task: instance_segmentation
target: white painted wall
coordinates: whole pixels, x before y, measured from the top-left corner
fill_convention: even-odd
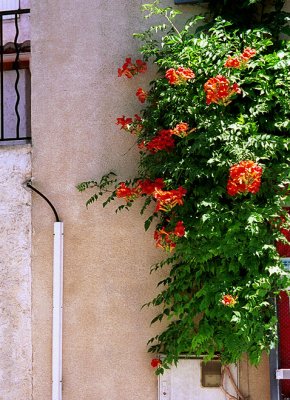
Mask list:
[[[29,145],[9,147],[0,147],[0,355],[0,400],[31,400],[32,370],[31,318],[31,194],[22,187],[22,183],[30,177],[31,165],[31,150]]]

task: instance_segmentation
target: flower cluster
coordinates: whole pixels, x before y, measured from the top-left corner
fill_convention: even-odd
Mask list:
[[[156,247],[161,248],[167,251],[172,252],[176,246],[176,242],[177,238],[182,237],[185,235],[185,228],[183,222],[184,221],[178,221],[173,231],[168,231],[163,227],[160,229],[155,231],[154,236],[154,238],[156,242]]]
[[[172,137],[172,130],[163,129],[158,132],[156,136],[147,143],[142,145],[147,149],[147,150],[153,154],[159,151],[164,150],[169,153],[175,146],[175,142],[173,138]]]
[[[186,83],[188,80],[193,79],[195,78],[195,74],[190,68],[178,67],[176,70],[172,68],[168,69],[166,72],[165,76],[168,81],[171,85],[178,85]]]
[[[137,145],[141,150],[145,149],[154,154],[159,151],[164,150],[169,153],[175,146],[175,142],[172,136],[173,135],[183,138],[187,136],[192,132],[196,130],[196,128],[189,130],[189,124],[182,122],[176,125],[175,129],[163,129],[158,132],[155,137],[154,137],[148,142],[143,141]]]
[[[224,65],[225,67],[230,68],[240,68],[241,66],[241,61],[239,57],[235,57],[229,56]]]
[[[136,92],[136,95],[141,103],[144,103],[146,100],[148,96],[148,93],[145,91],[140,87],[139,87]]]
[[[119,198],[124,198],[127,202],[131,202],[135,200],[142,195],[152,195],[156,190],[160,190],[164,188],[164,182],[162,178],[158,178],[154,181],[149,180],[151,179],[139,180],[138,179],[137,184],[134,188],[130,188],[123,182],[121,182],[116,190],[116,196]]]
[[[229,177],[227,185],[227,191],[230,196],[232,196],[243,193],[245,194],[250,193],[254,194],[258,192],[260,188],[262,172],[263,172],[262,167],[261,167],[253,161],[249,160],[244,160],[237,164],[233,165],[230,169]]]
[[[186,123],[182,122],[178,124],[177,124],[175,128],[171,131],[171,134],[183,138],[187,136],[192,132],[196,130],[196,128],[189,130],[189,125]]]
[[[224,294],[221,300],[221,302],[224,306],[233,307],[234,307],[237,302],[237,296],[233,297],[232,295],[228,294],[225,295]]]
[[[248,47],[246,48],[245,48],[242,54],[238,56],[234,57],[229,56],[224,65],[225,67],[230,68],[240,68],[244,66],[248,62],[250,58],[254,57],[256,53],[256,50]]]
[[[123,198],[127,201],[125,202],[131,202],[135,200],[136,198],[140,196],[141,192],[139,187],[134,188],[130,188],[123,182],[121,182],[116,190],[116,196],[119,198]]]
[[[225,77],[221,75],[217,75],[217,76],[209,79],[204,85],[204,89],[206,93],[206,104],[214,103],[226,106],[231,102],[231,98],[236,94],[242,93],[239,87],[235,82],[232,86],[229,80]]]
[[[131,78],[139,73],[144,73],[147,71],[147,67],[146,63],[139,59],[135,60],[135,64],[133,63],[131,58],[126,58],[125,62],[122,67],[118,69],[118,77],[125,76],[128,78]]]
[[[165,185],[163,180],[162,178],[158,178],[154,180],[156,181],[151,181],[150,179],[140,180],[138,182],[138,186],[141,190],[142,194],[148,195],[152,195],[156,190],[160,190],[164,188]]]
[[[138,180],[136,186],[131,188],[127,186],[125,182],[120,183],[116,190],[116,197],[120,198],[124,198],[127,202],[131,202],[135,200],[139,197],[143,195],[152,195],[157,201],[155,212],[162,211],[168,212],[177,205],[183,205],[183,198],[187,192],[183,187],[179,187],[178,189],[165,191],[163,189],[165,184],[162,178],[158,178],[153,181],[149,180],[151,179]],[[175,233],[178,237],[179,236],[178,232],[182,232],[181,226],[177,225]]]
[[[245,48],[241,56],[244,59],[248,61],[251,58],[255,56],[256,52],[256,50],[254,49],[252,49],[248,47],[246,48]]]
[[[161,211],[168,212],[172,210],[176,205],[183,205],[183,198],[186,194],[188,192],[184,188],[180,186],[178,189],[166,191],[162,190],[156,190],[153,195],[154,197],[157,201],[155,212]]]
[[[142,120],[141,117],[139,115],[135,114],[134,117],[134,119],[130,118],[127,118],[123,115],[122,117],[118,118],[117,119],[116,125],[120,125],[122,127],[119,129],[122,129],[135,135],[139,135],[141,132],[143,128],[142,123],[141,124]]]

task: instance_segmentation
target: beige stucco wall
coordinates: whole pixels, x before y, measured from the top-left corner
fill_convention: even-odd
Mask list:
[[[0,246],[0,354],[0,400],[30,400],[32,393],[32,355],[31,332],[31,195],[22,186],[23,182],[30,177],[31,163],[30,145],[10,147],[0,147]]]
[[[99,203],[87,210],[84,205],[87,195],[78,193],[74,186],[82,180],[99,177],[111,170],[117,171],[121,180],[134,176],[138,154],[132,147],[134,139],[120,131],[115,125],[116,118],[122,115],[129,116],[140,110],[134,93],[139,86],[145,86],[153,72],[149,67],[149,74],[130,80],[117,77],[117,68],[123,64],[125,57],[138,57],[137,44],[130,35],[143,26],[144,22],[139,11],[140,5],[147,1],[53,0],[32,0],[32,116],[34,185],[46,194],[56,207],[64,223],[64,323],[63,370],[64,400],[155,400],[157,396],[157,381],[150,366],[150,356],[146,352],[146,341],[158,331],[158,326],[150,328],[149,323],[155,312],[150,309],[139,310],[142,304],[153,297],[158,275],[149,275],[149,266],[162,255],[154,246],[152,232],[144,233],[143,220],[136,205],[129,213],[114,214],[115,204],[104,210]],[[51,326],[52,304],[52,250],[53,214],[43,200],[33,194],[33,400],[49,400],[51,393]],[[269,400],[268,368],[266,360],[261,368],[248,375],[248,369],[242,376],[243,386],[253,400]]]

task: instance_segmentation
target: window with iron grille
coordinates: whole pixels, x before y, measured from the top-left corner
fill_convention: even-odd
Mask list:
[[[30,72],[29,68],[30,50],[30,39],[26,36],[29,29],[29,19],[30,9],[13,9],[0,11],[0,103],[1,107],[0,112],[0,145],[7,144],[17,144],[30,141],[31,137],[30,118]],[[19,2],[3,1],[0,4],[0,9],[5,7],[12,6],[19,7]],[[9,19],[5,18],[9,15]]]

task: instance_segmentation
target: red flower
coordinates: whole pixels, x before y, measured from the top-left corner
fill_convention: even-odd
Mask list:
[[[162,229],[154,231],[154,238],[156,242],[156,247],[159,248],[160,248],[169,252],[172,252],[176,246],[176,243],[172,240],[171,236],[171,232],[167,232],[163,226]]]
[[[174,230],[174,234],[179,237],[183,237],[185,234],[185,229],[183,221],[178,221],[176,225]]]
[[[119,186],[116,191],[116,196],[119,198],[123,198],[128,202],[134,201],[136,198],[140,196],[140,190],[137,186],[137,188],[130,188],[123,182],[122,181],[119,185]]]
[[[186,80],[193,79],[195,78],[195,74],[190,68],[178,67],[177,71],[178,75],[182,77],[182,78]]]
[[[171,135],[173,131],[163,129],[158,132],[157,135],[146,144],[145,145],[146,149],[152,153],[153,154],[159,151],[164,150],[168,152],[170,152],[175,146],[175,142]]]
[[[146,91],[144,91],[141,87],[137,89],[136,94],[136,95],[141,103],[144,103],[146,101],[148,94]]]
[[[241,63],[238,57],[232,57],[230,55],[224,65],[225,67],[232,68],[240,68],[241,64]]]
[[[230,172],[228,181],[227,186],[227,191],[230,196],[242,193],[250,193],[254,194],[258,192],[260,188],[262,172],[263,172],[262,168],[253,161],[249,160],[246,160],[234,165],[230,168]]]
[[[237,296],[235,297],[231,296],[233,295],[228,294],[227,295],[223,295],[221,302],[224,305],[230,307],[234,307],[234,306],[237,302]]]
[[[188,129],[189,129],[189,125],[187,123],[181,122],[182,123],[177,124],[175,128],[172,130],[172,134],[180,137],[184,137],[188,135],[189,134]]]
[[[167,251],[172,252],[176,246],[176,242],[179,237],[183,237],[185,234],[185,229],[184,225],[182,221],[178,221],[173,231],[168,231],[163,227],[160,229],[155,231],[154,234],[154,238],[156,242],[156,247],[161,248]]]
[[[140,134],[143,128],[142,124],[141,123],[142,120],[141,117],[136,114],[135,113],[134,120],[131,118],[127,118],[124,116],[120,117],[122,118],[117,118],[116,126],[117,125],[121,125],[121,128],[119,129],[122,129],[133,134],[138,135]]]
[[[142,180],[144,181],[140,180],[138,183],[138,187],[139,186],[142,192],[142,194],[151,195],[157,190],[163,189],[164,185],[165,185],[163,180],[162,178],[158,178],[154,181],[152,181],[148,179]]]
[[[162,361],[160,359],[154,358],[153,360],[152,358],[151,365],[153,368],[157,368],[162,365]]]
[[[183,138],[187,136],[191,133],[197,130],[195,129],[197,128],[193,128],[189,130],[189,125],[186,123],[182,122],[178,124],[177,124],[175,128],[171,131],[171,134]]]
[[[177,205],[183,205],[183,197],[187,193],[186,189],[180,187],[176,190],[172,190],[166,191],[161,190],[156,190],[153,195],[154,197],[157,201],[155,212],[162,211],[168,212],[169,211],[174,207]]]
[[[226,62],[225,62],[224,66],[230,68],[240,68],[246,65],[246,64],[249,60],[251,58],[256,54],[256,50],[248,47],[246,48],[245,48],[242,54],[238,56],[234,57],[229,56]]]
[[[121,128],[119,129],[123,129],[127,131],[129,130],[129,125],[133,122],[132,118],[127,118],[123,115],[122,117],[118,118],[117,117],[117,121],[116,125],[121,125]]]
[[[138,73],[145,73],[147,70],[147,64],[141,60],[139,59],[136,60],[136,65]]]
[[[236,83],[231,86],[229,80],[225,77],[221,75],[217,75],[217,76],[209,79],[204,85],[204,89],[206,93],[206,104],[214,103],[219,104],[226,106],[231,102],[231,97],[236,94],[241,93],[241,91],[239,87]]]
[[[172,68],[170,68],[170,69],[166,71],[165,76],[167,80],[168,80],[171,85],[174,85],[179,83],[179,77],[175,70]]]
[[[141,150],[147,149],[146,148],[146,144],[144,140],[143,140],[137,144],[137,147]]]
[[[242,58],[243,59],[247,61],[251,58],[255,56],[256,52],[256,50],[254,49],[250,49],[252,48],[248,47],[246,48],[245,48],[241,56]]]
[[[168,69],[165,74],[166,79],[168,80],[171,85],[177,85],[186,83],[188,80],[196,78],[194,73],[190,68],[178,67],[178,69],[176,70],[172,68]]]
[[[139,74],[137,73],[142,73],[146,72],[147,68],[147,67],[146,63],[141,60],[136,60],[135,64],[133,63],[132,62],[131,58],[126,58],[125,62],[122,67],[118,69],[118,76],[120,77],[124,75],[128,78],[132,78],[133,76]]]

